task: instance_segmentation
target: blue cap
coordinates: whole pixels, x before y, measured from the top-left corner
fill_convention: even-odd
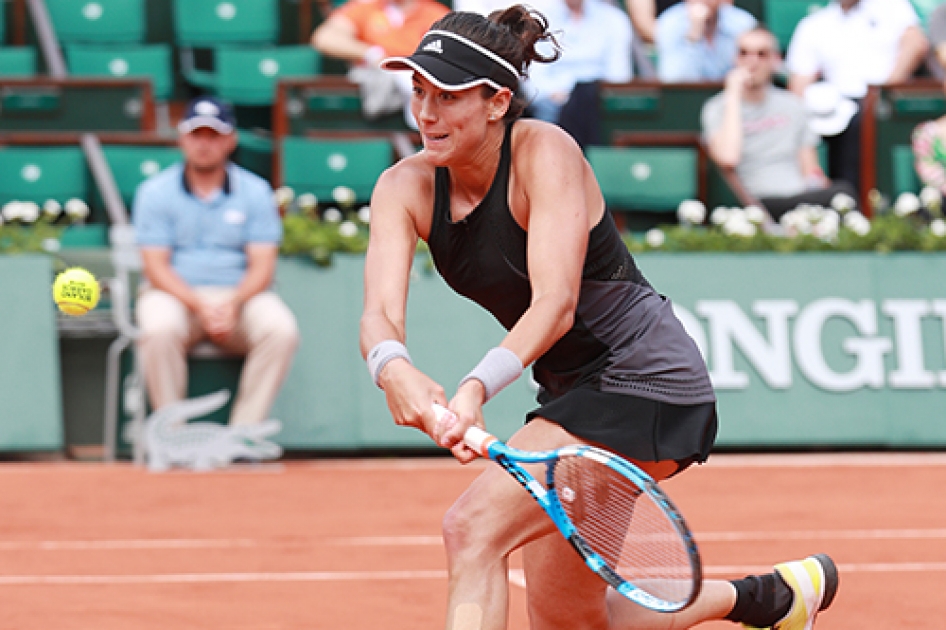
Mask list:
[[[223,101],[211,96],[200,96],[190,101],[187,106],[183,117],[178,126],[178,131],[183,134],[189,133],[200,127],[208,127],[224,135],[232,133],[236,126],[236,120],[231,106]]]

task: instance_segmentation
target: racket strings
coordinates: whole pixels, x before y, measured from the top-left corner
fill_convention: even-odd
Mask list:
[[[599,461],[579,456],[569,456],[558,460],[553,473],[554,485],[561,504],[586,544],[603,558],[610,568],[625,580],[662,599],[672,602],[687,602],[695,587],[689,551],[674,524],[657,502],[628,478]]]

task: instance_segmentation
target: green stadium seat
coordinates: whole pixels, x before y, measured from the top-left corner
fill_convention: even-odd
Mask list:
[[[723,89],[723,84],[714,82],[682,84],[664,84],[637,81],[622,84],[602,83],[599,110],[602,144],[615,144],[615,136],[627,132],[638,132],[647,133],[668,132],[701,133],[700,118],[702,108],[706,101]]]
[[[135,193],[138,187],[143,181],[167,167],[181,160],[181,153],[179,148],[175,146],[132,146],[105,145],[102,150],[111,169],[119,190],[128,208],[131,208]]]
[[[592,146],[587,149],[587,158],[595,173],[608,207],[616,211],[675,212],[681,200],[698,198],[698,156],[696,147],[604,147]]]
[[[0,47],[0,77],[33,77],[36,73],[37,63],[36,50],[30,47]]]
[[[46,199],[54,199],[62,203],[72,198],[79,198],[88,201],[89,177],[84,157],[79,147],[0,147],[0,173],[5,174],[0,179],[0,205],[13,200],[30,201],[42,204]]]
[[[145,40],[146,26],[144,0],[45,0],[54,27],[61,43],[65,45],[77,43],[139,43]]]
[[[388,139],[356,139],[334,140],[287,137],[282,140],[281,149],[282,183],[293,188],[297,194],[308,192],[315,194],[319,199],[332,200],[332,191],[337,186],[347,186],[354,191],[358,202],[368,201],[377,179],[393,162],[393,148]]]
[[[66,55],[70,71],[75,76],[124,78],[145,77],[152,79],[155,100],[164,102],[171,98],[173,91],[172,53],[170,45],[164,44],[133,46],[98,46],[76,45],[66,47]]]
[[[750,13],[761,23],[765,23],[765,11],[764,0],[734,0],[733,5]]]
[[[278,6],[276,0],[174,0],[173,22],[176,39],[178,44],[185,47],[207,48],[228,44],[254,44],[263,45],[276,43],[278,34]]]
[[[902,193],[907,192],[917,193],[922,188],[921,183],[915,169],[915,160],[913,150],[911,145],[898,145],[891,148],[891,155],[893,194],[894,199]]]
[[[216,51],[215,59],[216,67],[214,90],[219,96],[237,105],[271,105],[275,98],[276,83],[279,79],[287,77],[310,77],[319,73],[321,56],[309,46],[279,46],[263,48],[221,48]]]
[[[7,5],[8,3],[4,0],[0,0],[0,46],[4,45],[7,41],[6,32],[6,17]]]
[[[764,6],[765,22],[776,38],[782,51],[786,51],[796,26],[802,19],[811,13],[827,5],[827,0],[764,0]]]
[[[281,80],[276,88],[283,93],[283,105],[273,109],[273,128],[282,130],[287,135],[304,136],[311,132],[323,132],[340,130],[374,132],[388,131],[395,132],[411,132],[401,111],[370,120],[363,115],[359,86],[342,75],[324,73],[303,80],[293,79]]]

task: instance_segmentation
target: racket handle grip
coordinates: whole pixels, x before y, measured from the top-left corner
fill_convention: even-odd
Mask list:
[[[488,448],[489,444],[496,440],[496,438],[482,429],[476,426],[470,426],[464,434],[464,443],[473,450],[482,456],[488,458],[489,456]]]
[[[497,439],[482,429],[476,426],[470,426],[464,434],[464,443],[477,453],[484,457],[489,458],[488,445]],[[443,422],[451,418],[455,419],[453,412],[438,403],[433,403],[432,406],[438,423]]]

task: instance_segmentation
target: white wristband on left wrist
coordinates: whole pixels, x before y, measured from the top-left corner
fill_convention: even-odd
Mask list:
[[[461,380],[460,386],[472,379],[478,380],[483,384],[486,395],[485,402],[489,400],[519,377],[523,371],[524,367],[518,356],[510,350],[500,346],[491,349],[468,375]]]

